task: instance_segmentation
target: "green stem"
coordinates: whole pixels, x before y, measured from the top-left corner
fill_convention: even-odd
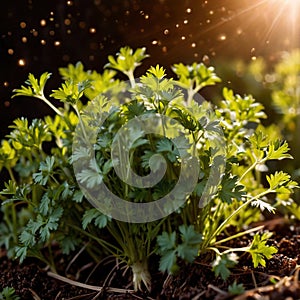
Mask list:
[[[263,159],[259,161],[257,160],[242,174],[238,182],[239,183],[243,180],[245,176],[257,166],[257,164],[262,163],[263,163],[267,160],[265,159]]]
[[[17,231],[18,226],[17,221],[17,215],[15,205],[14,203],[12,206],[12,218],[13,234],[14,242],[18,243],[18,229]]]
[[[240,209],[241,210],[248,205],[253,201],[258,199],[266,195],[267,194],[274,192],[273,190],[269,189],[251,198],[240,206],[229,216],[224,220],[214,232],[208,240],[207,238],[206,245],[209,245],[212,240],[221,233],[224,228],[229,222],[229,220],[239,213]]]
[[[131,71],[124,72],[124,73],[129,79],[131,87],[134,88],[136,83],[135,82],[133,70],[129,70]]]
[[[264,228],[264,226],[263,225],[253,228],[250,229],[242,232],[240,232],[232,236],[230,236],[224,239],[218,241],[214,243],[215,246],[233,239],[235,239],[239,237],[253,232],[258,231]]]
[[[51,109],[55,111],[55,113],[62,117],[63,117],[63,113],[56,108],[44,95],[36,95],[36,97],[46,103]]]
[[[87,137],[87,136],[84,125],[82,121],[82,119],[80,113],[76,104],[72,106],[76,113],[78,117],[79,121],[84,137],[85,141],[88,143],[90,142]]]
[[[107,251],[115,256],[118,256],[117,252],[118,253],[122,251],[119,248],[104,240],[96,237],[95,235],[91,234],[77,226],[72,224],[69,224],[67,225],[74,229],[78,231],[83,234],[99,243],[102,247],[106,249]]]
[[[13,172],[10,166],[6,166],[6,168],[12,181],[16,182],[16,180],[14,176]]]
[[[52,250],[51,243],[51,238],[48,244],[49,258],[51,268],[53,271],[53,272],[57,273],[54,261]]]

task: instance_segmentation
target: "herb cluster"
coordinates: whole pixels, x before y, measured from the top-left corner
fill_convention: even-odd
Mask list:
[[[266,116],[261,105],[250,95],[241,96],[224,87],[223,100],[216,106],[206,101],[195,101],[200,90],[221,81],[212,68],[200,63],[189,65],[177,64],[172,67],[176,79],[168,78],[165,69],[160,66],[150,67],[138,82],[134,77],[134,71],[147,56],[144,48],[134,50],[124,46],[116,56],[109,56],[107,64],[103,73],[88,70],[80,63],[59,70],[63,80],[62,85],[49,96],[44,95],[44,87],[50,77],[50,73],[44,73],[38,78],[30,74],[24,86],[14,91],[14,96],[27,96],[39,99],[51,107],[57,114],[30,122],[25,118],[15,119],[11,132],[2,143],[0,150],[0,167],[8,172],[10,178],[1,192],[3,220],[0,224],[0,244],[5,246],[10,256],[19,258],[21,262],[28,256],[34,256],[43,261],[55,271],[57,262],[53,250],[53,245],[58,245],[62,253],[68,255],[73,252],[85,250],[96,262],[111,254],[132,268],[134,290],[152,287],[148,263],[150,256],[159,256],[159,271],[177,273],[179,260],[191,263],[200,254],[211,252],[213,256],[212,268],[217,276],[227,279],[231,269],[238,261],[238,253],[250,253],[255,267],[262,265],[276,252],[276,248],[266,245],[271,233],[256,233],[248,247],[234,249],[226,247],[226,242],[262,228],[244,228],[262,217],[261,211],[273,212],[283,199],[289,199],[292,206],[291,194],[297,185],[288,174],[278,170],[273,174],[266,173],[269,161],[290,159],[288,144],[277,139],[269,128],[264,127],[261,122]],[[159,220],[145,223],[129,223],[115,219],[88,201],[86,192],[80,187],[95,188],[104,183],[111,192],[128,202],[149,203],[164,197],[176,187],[184,158],[189,154],[195,156],[199,165],[194,188],[190,194],[179,193],[164,209],[173,213]],[[184,137],[146,134],[138,127],[128,131],[124,138],[134,138],[134,142],[122,158],[138,176],[144,177],[163,164],[161,160],[156,160],[156,166],[151,158],[157,155],[163,158],[166,168],[166,173],[157,185],[145,188],[133,186],[120,178],[114,168],[119,163],[114,160],[111,150],[116,134],[131,120],[151,115],[165,116],[178,122],[184,130]],[[98,128],[93,149],[86,147],[73,147],[74,134],[79,125],[82,141],[92,139],[87,128]],[[74,173],[73,164],[77,161],[85,161],[90,155],[92,150],[95,158],[89,166]],[[230,226],[236,227],[236,234],[227,237],[226,230]],[[242,287],[236,283],[231,287],[232,293],[242,292]],[[118,71],[129,77],[127,82],[117,78]],[[61,101],[62,105],[55,108],[50,98]],[[172,125],[161,123],[162,132]],[[98,129],[99,121],[104,115],[105,120]],[[222,149],[217,147],[216,140],[222,144]],[[188,166],[192,172],[194,166]]]

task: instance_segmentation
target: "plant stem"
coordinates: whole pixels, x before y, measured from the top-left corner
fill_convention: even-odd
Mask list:
[[[16,180],[14,176],[13,172],[10,166],[6,166],[6,168],[12,181],[16,182]]]
[[[257,160],[243,173],[238,181],[238,183],[240,183],[248,173],[254,169],[257,165],[258,164],[263,163],[267,160],[265,159],[263,159],[259,161]]]
[[[258,226],[242,232],[240,232],[232,236],[230,236],[224,239],[218,241],[214,243],[214,247],[215,246],[228,241],[234,239],[235,239],[246,234],[252,233],[253,232],[258,231],[264,228],[264,225],[260,225],[262,226]]]
[[[56,108],[44,95],[36,95],[34,96],[38,98],[47,104],[51,109],[55,111],[56,114],[62,117],[63,117],[63,113]]]
[[[133,70],[129,70],[130,71],[124,72],[124,73],[129,79],[131,87],[134,88],[136,83],[135,82]]]
[[[206,242],[206,245],[210,244],[211,241],[217,236],[221,233],[224,228],[229,222],[229,220],[233,217],[238,214],[238,212],[248,205],[253,201],[270,193],[274,192],[273,190],[269,189],[251,198],[240,206],[233,212],[232,212],[230,216],[225,219],[214,232],[211,236]]]

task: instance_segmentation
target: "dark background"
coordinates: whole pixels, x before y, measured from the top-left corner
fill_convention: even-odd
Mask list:
[[[51,0],[13,0],[1,2],[0,35],[0,137],[8,133],[8,125],[17,117],[24,116],[29,118],[41,116],[51,111],[43,104],[34,99],[19,97],[11,100],[12,90],[20,86],[26,79],[29,72],[37,76],[46,71],[53,73],[52,79],[47,86],[48,91],[56,87],[59,82],[58,68],[81,60],[87,69],[94,69],[101,72],[109,54],[115,54],[121,46],[127,45],[133,48],[145,46],[151,57],[145,61],[145,67],[159,63],[168,69],[170,65],[177,62],[190,63],[203,60],[217,67],[220,62],[230,65],[230,61],[239,58],[246,62],[258,56],[263,56],[270,63],[276,60],[281,51],[299,47],[299,31],[292,17],[291,7],[282,4],[289,1],[268,0],[145,0]]]

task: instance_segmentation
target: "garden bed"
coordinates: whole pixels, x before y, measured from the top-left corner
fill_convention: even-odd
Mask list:
[[[286,219],[275,219],[265,223],[265,227],[274,233],[270,243],[279,250],[267,263],[266,267],[253,268],[251,258],[248,254],[241,257],[237,266],[233,270],[227,282],[215,276],[211,269],[211,258],[207,256],[198,257],[193,264],[180,264],[180,270],[177,275],[165,275],[156,271],[152,274],[153,280],[151,293],[132,292],[132,276],[130,271],[125,272],[124,265],[117,267],[114,259],[104,261],[97,266],[89,263],[88,259],[80,256],[71,264],[65,273],[67,262],[62,256],[60,260],[61,270],[57,271],[64,276],[59,277],[43,267],[39,261],[32,259],[28,259],[20,266],[17,261],[8,260],[3,251],[0,260],[0,288],[13,287],[18,295],[23,299],[122,299],[233,299],[237,300],[264,299],[290,299],[299,299],[300,291],[299,275],[300,253],[300,222],[290,225]],[[228,294],[228,285],[234,282],[243,283],[245,290],[243,294],[235,296]],[[247,236],[230,242],[229,247],[242,247],[251,242]],[[80,287],[80,283],[85,283],[87,288]],[[154,266],[159,263],[155,261],[149,264]],[[157,270],[157,266],[149,270]]]

